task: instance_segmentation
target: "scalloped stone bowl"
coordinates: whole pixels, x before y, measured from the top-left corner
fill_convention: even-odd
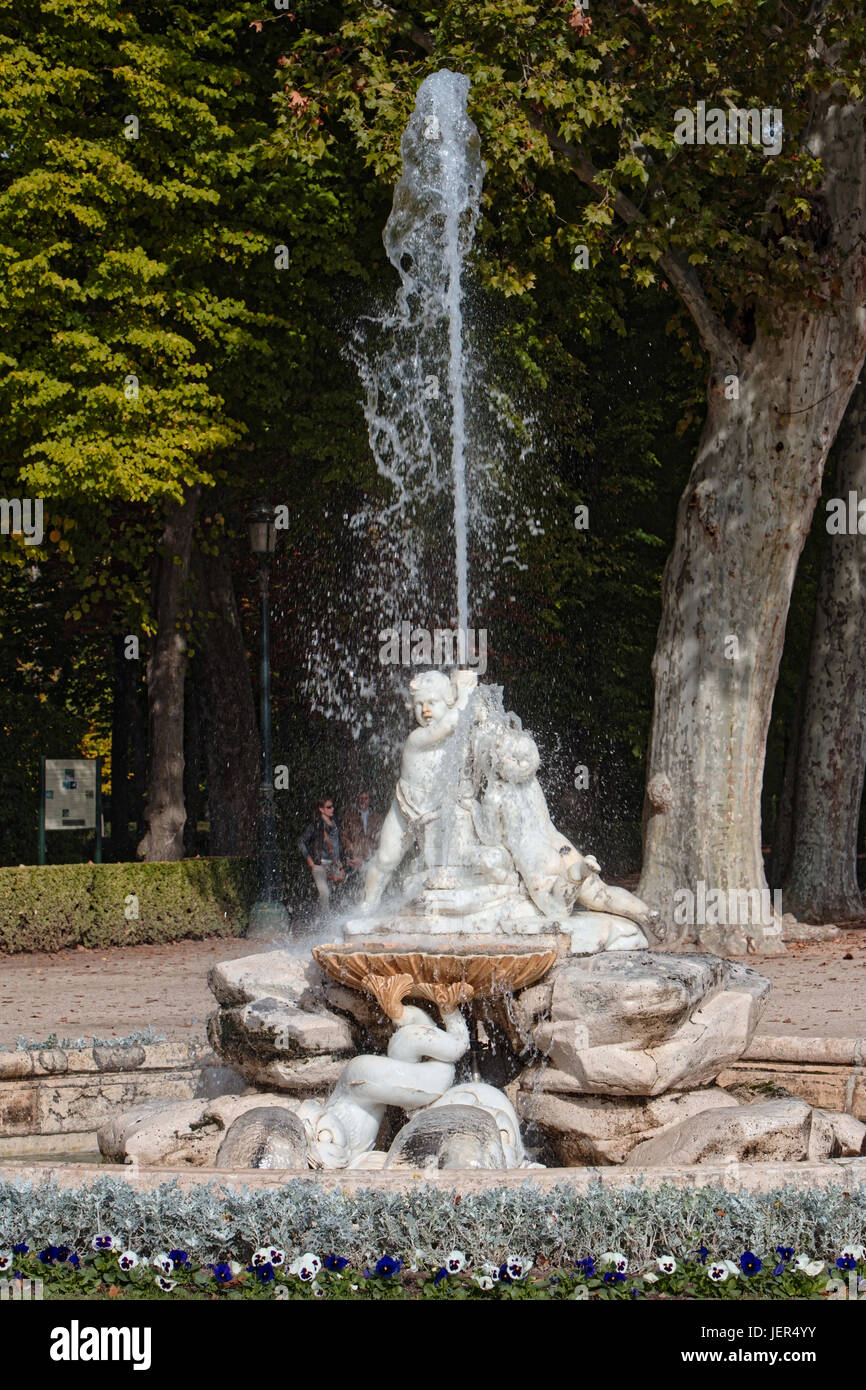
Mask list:
[[[474,945],[429,950],[371,945],[326,944],[313,947],[313,954],[319,965],[336,980],[355,989],[364,990],[363,980],[369,973],[387,977],[398,974],[410,975],[417,984],[466,982],[472,986],[476,997],[511,994],[540,980],[554,964],[559,954],[554,946],[546,949]]]

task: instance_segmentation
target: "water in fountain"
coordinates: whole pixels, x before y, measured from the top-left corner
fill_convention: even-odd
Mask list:
[[[400,277],[393,303],[358,320],[346,348],[360,375],[370,444],[383,485],[347,520],[353,593],[329,595],[329,613],[315,615],[309,642],[307,691],[316,710],[345,720],[382,752],[383,732],[400,743],[405,725],[401,696],[412,671],[380,665],[378,634],[384,629],[451,629],[466,634],[471,622],[484,628],[488,602],[516,565],[517,532],[537,514],[520,499],[529,474],[525,464],[532,447],[530,423],[494,375],[478,323],[470,323],[467,265],[480,208],[483,173],[478,132],[467,113],[468,77],[442,69],[422,82],[401,144],[402,168],[383,238],[388,257]],[[351,635],[340,621],[340,612],[353,613]]]
[[[409,502],[415,480],[421,481],[421,497],[444,486],[443,465],[448,458],[452,493],[458,627],[468,628],[468,578],[466,446],[466,407],[467,377],[462,298],[463,264],[472,243],[479,208],[483,176],[478,133],[466,111],[469,78],[443,69],[427,78],[418,90],[415,108],[401,141],[403,167],[384,234],[385,251],[402,278],[394,311],[376,324],[377,334],[385,329],[386,347],[378,358],[361,357],[359,363],[366,390],[365,410],[371,444],[380,470],[393,484],[401,503]]]

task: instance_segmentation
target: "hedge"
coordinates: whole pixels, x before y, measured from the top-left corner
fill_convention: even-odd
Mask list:
[[[54,951],[79,945],[92,948],[158,943],[188,938],[242,935],[247,926],[256,885],[253,861],[243,858],[187,859],[171,863],[130,863],[0,867],[0,952],[8,954],[35,951]]]

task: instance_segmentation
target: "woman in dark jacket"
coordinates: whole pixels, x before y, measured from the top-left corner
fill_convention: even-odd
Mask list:
[[[343,881],[346,875],[343,863],[343,850],[341,845],[339,828],[334,818],[334,804],[332,798],[326,797],[318,801],[313,820],[306,828],[298,841],[298,849],[312,872],[322,907],[327,907],[330,899],[330,884]]]

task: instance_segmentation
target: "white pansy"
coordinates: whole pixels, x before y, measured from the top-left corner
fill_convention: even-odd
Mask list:
[[[856,1262],[860,1262],[864,1257],[864,1246],[861,1244],[846,1244],[840,1253],[843,1259],[851,1258]]]
[[[599,1260],[599,1267],[611,1267],[620,1273],[625,1273],[628,1268],[628,1259],[620,1252],[609,1252],[604,1253]]]
[[[481,1275],[475,1274],[474,1281],[480,1290],[488,1291],[494,1289],[494,1279],[489,1275]]]
[[[730,1275],[737,1277],[742,1273],[740,1265],[734,1261],[728,1260],[722,1261],[728,1270]]]
[[[159,1252],[152,1257],[151,1262],[153,1266],[157,1269],[165,1276],[170,1275],[174,1267],[174,1263],[166,1252]]]
[[[504,1262],[509,1277],[515,1281],[524,1278],[532,1267],[532,1261],[527,1258],[514,1254],[509,1254]]]
[[[312,1282],[321,1268],[321,1261],[313,1252],[308,1252],[294,1260],[287,1270],[290,1274],[300,1278],[305,1282]]]
[[[653,1272],[646,1272],[642,1277],[645,1283],[653,1284],[659,1281],[659,1275]]]
[[[162,1275],[157,1275],[155,1282],[160,1289],[167,1292],[173,1290],[176,1286],[176,1281],[169,1279]]]
[[[825,1267],[824,1262],[810,1259],[807,1255],[802,1254],[795,1257],[793,1264],[794,1269],[805,1274],[810,1277],[815,1277],[824,1271]]]
[[[456,1249],[450,1252],[445,1258],[444,1262],[444,1266],[449,1274],[458,1274],[465,1268],[466,1260],[465,1253]]]
[[[129,1250],[123,1252],[118,1255],[118,1265],[124,1270],[129,1270],[134,1268],[139,1264],[140,1260],[138,1254]]]
[[[233,1277],[237,1277],[242,1272],[243,1266],[239,1263],[235,1261],[229,1261],[229,1265],[230,1271]]]
[[[657,1257],[656,1265],[659,1273],[668,1275],[673,1274],[677,1268],[677,1263],[674,1257],[667,1255]]]
[[[707,1269],[708,1276],[712,1282],[725,1282],[730,1276],[730,1272],[727,1266],[727,1262],[724,1261],[720,1262],[712,1262]]]
[[[98,1234],[92,1238],[91,1245],[92,1249],[99,1252],[108,1251],[115,1249],[117,1243],[114,1237],[108,1234]]]
[[[11,1267],[13,1260],[12,1252],[8,1251],[2,1251],[0,1254],[0,1271],[4,1271]]]

